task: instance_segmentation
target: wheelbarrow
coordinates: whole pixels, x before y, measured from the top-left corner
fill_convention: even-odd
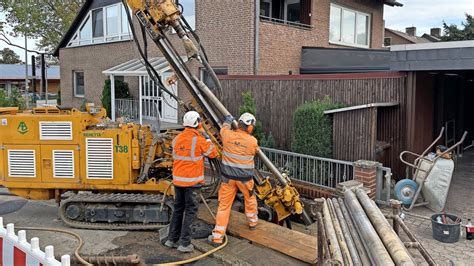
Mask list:
[[[436,153],[430,152],[442,137],[445,130],[443,126],[439,135],[422,154],[417,154],[410,151],[403,151],[399,156],[401,161],[409,167],[409,172],[411,175],[411,179],[403,179],[396,183],[395,190],[395,196],[406,206],[409,206],[404,209],[410,211],[413,207],[428,205],[426,206],[434,211],[442,212],[444,208],[452,177],[454,170],[454,162],[452,158],[452,152],[455,148],[463,143],[467,135],[467,130],[463,135],[460,141],[449,148],[441,145],[436,146]],[[415,157],[414,162],[409,162],[405,159],[406,155]],[[417,200],[421,194],[421,201]]]

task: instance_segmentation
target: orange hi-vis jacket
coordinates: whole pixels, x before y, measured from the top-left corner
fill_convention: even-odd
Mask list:
[[[248,181],[253,178],[254,164],[254,157],[258,150],[258,146],[257,139],[243,130],[238,129],[234,131],[226,122],[220,132],[223,144],[222,161],[222,173],[224,177],[240,181]]]
[[[178,135],[173,141],[172,145],[173,151],[173,169],[172,173],[173,177],[173,185],[181,187],[191,187],[204,183],[204,156],[211,158],[217,157],[217,149],[211,141],[207,141],[199,132],[198,130],[191,128],[185,128],[183,132]]]

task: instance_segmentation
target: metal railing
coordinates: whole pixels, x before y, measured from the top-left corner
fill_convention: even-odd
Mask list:
[[[260,17],[260,21],[274,23],[272,24],[284,25],[292,27],[294,27],[302,29],[311,29],[312,27],[312,26],[307,24],[296,22],[280,19],[264,16],[261,15]]]
[[[125,120],[130,121],[139,122],[140,118],[139,101],[138,99],[128,98],[130,99],[115,99],[115,107],[116,117],[123,117]]]
[[[344,161],[301,154],[269,148],[261,147],[261,149],[278,169],[279,168],[289,172],[289,174],[293,179],[305,182],[332,189],[335,188],[338,183],[354,179],[354,169],[353,162]],[[268,171],[258,157],[256,160],[256,169],[263,171]]]

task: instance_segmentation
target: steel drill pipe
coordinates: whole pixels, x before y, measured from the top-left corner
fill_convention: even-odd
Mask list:
[[[331,258],[336,260],[340,262],[342,264],[344,260],[343,259],[341,251],[338,242],[334,227],[331,218],[329,210],[327,201],[323,198],[324,201],[323,206],[323,213],[324,223],[326,231],[327,237],[330,243],[330,252]]]
[[[380,210],[375,204],[362,189],[357,189],[356,194],[359,201],[366,213],[389,253],[394,261],[398,265],[415,265],[415,263],[409,254],[408,251],[402,242]]]
[[[353,265],[351,256],[341,227],[334,208],[333,203],[331,199],[327,199],[327,202],[329,210],[335,231],[341,251],[342,255],[343,255],[344,265],[348,265],[351,266]]]
[[[340,224],[341,229],[351,256],[353,265],[358,265],[362,266],[363,265],[361,261],[356,247],[355,246],[354,242],[347,224],[342,213],[341,208],[337,200],[338,199],[333,198],[332,200],[334,209],[338,220]]]
[[[367,250],[371,255],[371,257],[376,265],[395,265],[393,261],[376,232],[369,219],[365,213],[362,207],[358,201],[355,193],[351,190],[346,190],[344,193],[344,200],[346,205],[353,217],[354,221],[357,226],[363,240],[367,245]]]
[[[326,232],[321,212],[316,213],[317,222],[317,226],[318,232],[317,238],[318,236],[318,265],[325,265],[324,261],[330,257],[329,254],[329,249],[326,237]]]
[[[372,265],[371,260],[368,255],[364,245],[357,231],[355,226],[342,198],[338,198],[340,208],[344,217],[344,220],[347,224],[351,237],[358,252],[358,254],[362,263],[362,265]]]

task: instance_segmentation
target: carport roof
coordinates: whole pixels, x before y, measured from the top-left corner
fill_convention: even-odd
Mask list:
[[[454,41],[452,42],[441,42],[414,44],[398,45],[393,45],[390,49],[391,53],[390,68],[393,71],[423,71],[446,70],[474,70],[474,41]]]
[[[102,73],[106,75],[127,76],[141,76],[148,75],[146,68],[142,59],[134,59],[118,65],[102,72]],[[164,57],[155,57],[148,59],[153,68],[160,74],[171,69],[167,61]]]

